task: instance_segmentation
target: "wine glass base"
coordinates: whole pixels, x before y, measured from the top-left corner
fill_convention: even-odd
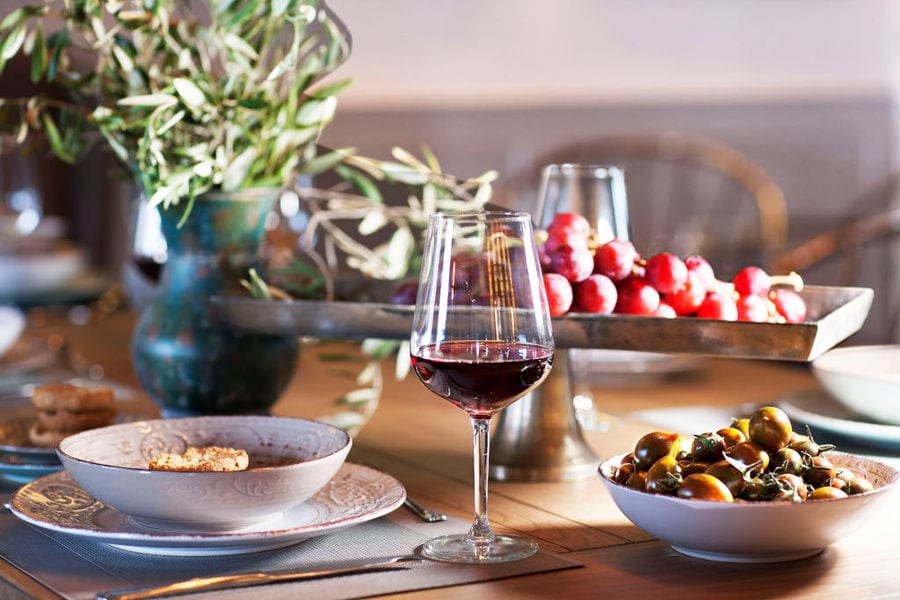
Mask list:
[[[479,564],[509,562],[524,559],[536,554],[539,550],[539,546],[533,541],[518,537],[502,535],[497,535],[489,542],[478,543],[464,535],[460,534],[440,537],[428,541],[422,546],[421,553],[425,558],[445,562]]]

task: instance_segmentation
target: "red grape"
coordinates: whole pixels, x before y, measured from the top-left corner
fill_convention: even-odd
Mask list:
[[[749,266],[740,270],[735,276],[732,281],[736,292],[741,296],[754,295],[763,296],[767,295],[772,285],[770,277],[762,268],[754,266]]]
[[[701,276],[698,272],[689,270],[684,285],[679,289],[672,293],[664,295],[664,299],[673,309],[677,315],[684,316],[692,315],[698,310],[706,295],[707,291],[707,287],[702,281]]]
[[[560,274],[573,283],[582,281],[592,274],[594,262],[590,250],[585,246],[572,246],[564,243],[551,252],[551,263],[553,272]]]
[[[784,318],[787,323],[801,323],[806,319],[807,311],[807,307],[805,302],[802,297],[793,290],[788,288],[777,288],[771,294],[772,300],[778,313]]]
[[[485,266],[485,257],[477,255],[459,255],[452,258],[454,263],[452,272],[453,280],[453,287],[456,289],[471,291],[474,295],[476,288],[480,286],[482,276],[482,272]]]
[[[411,280],[400,283],[393,291],[390,298],[390,302],[393,304],[406,305],[415,304],[418,287],[418,281],[414,280]]]
[[[555,214],[551,223],[547,228],[547,232],[551,237],[559,235],[563,235],[568,236],[572,235],[581,237],[587,239],[591,234],[591,227],[589,221],[582,215],[577,213],[563,212]]]
[[[613,239],[596,249],[594,256],[594,263],[593,272],[604,275],[615,282],[621,281],[632,275],[636,260],[640,257],[630,240]]]
[[[660,293],[672,293],[683,287],[688,275],[688,269],[682,260],[673,254],[664,252],[653,256],[648,260],[645,266],[645,278]]]
[[[618,291],[618,300],[615,309],[616,313],[643,315],[654,315],[659,306],[660,298],[658,291],[644,279],[639,277],[630,277],[619,284]]]
[[[591,227],[587,219],[579,213],[555,213],[552,223],[547,227],[547,239],[545,243],[548,252],[552,253],[562,245],[578,246],[582,245],[587,246],[587,241],[591,234]]]
[[[657,309],[654,314],[654,316],[666,318],[674,318],[678,316],[675,310],[668,304],[664,301],[661,301]]]
[[[731,321],[737,320],[738,314],[737,308],[734,299],[718,292],[713,291],[708,293],[698,309],[696,316],[702,318],[715,319]]]
[[[693,255],[686,258],[684,262],[689,271],[696,272],[700,277],[704,285],[707,289],[711,289],[716,282],[715,272],[709,262],[703,257],[697,255]]]
[[[737,320],[741,321],[760,322],[767,322],[769,319],[769,303],[766,298],[753,294],[739,297],[736,303],[737,311]]]
[[[595,248],[596,236],[585,218],[575,213],[558,213],[547,228],[545,241],[539,247],[551,315],[559,316],[573,310],[598,314],[615,313],[668,317],[695,316],[707,319],[797,323],[805,320],[807,308],[803,299],[796,291],[802,289],[803,281],[797,273],[770,276],[761,267],[749,266],[741,269],[729,283],[717,279],[709,261],[697,254],[683,259],[669,252],[661,252],[644,261],[631,241],[615,238]],[[477,284],[478,265],[465,265],[463,283],[468,290]]]
[[[573,291],[571,283],[562,275],[555,273],[544,273],[543,279],[548,301],[550,315],[554,317],[566,314],[572,306],[573,298]]]
[[[614,283],[606,276],[599,274],[593,274],[585,280],[574,285],[575,305],[576,309],[583,312],[602,314],[609,314],[615,309],[618,297],[618,291]]]

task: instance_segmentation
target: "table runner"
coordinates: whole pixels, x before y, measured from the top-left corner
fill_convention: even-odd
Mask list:
[[[20,521],[7,510],[0,513],[0,555],[61,596],[74,600],[92,599],[97,592],[150,584],[160,584],[195,577],[246,571],[296,569],[325,569],[412,553],[415,548],[431,537],[465,531],[470,523],[452,516],[444,523],[424,523],[402,508],[385,517],[282,549],[243,555],[211,557],[167,557],[141,554],[118,549],[102,543],[42,530]],[[455,565],[425,561],[406,571],[387,572],[215,592],[215,597],[226,600],[246,598],[250,592],[259,600],[277,600],[311,596],[319,600],[363,597],[483,581],[581,566],[576,560],[545,551],[526,560],[496,565]],[[185,595],[180,598],[210,598],[209,593]]]

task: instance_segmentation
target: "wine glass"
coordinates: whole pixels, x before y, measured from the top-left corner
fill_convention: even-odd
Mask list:
[[[624,171],[621,167],[602,165],[565,164],[551,164],[544,167],[541,174],[541,183],[535,211],[535,222],[539,227],[546,228],[557,212],[574,212],[584,216],[597,234],[599,242],[603,243],[613,238],[630,239],[630,229]]]
[[[474,432],[474,522],[468,533],[437,538],[426,542],[421,551],[425,557],[450,562],[473,563],[505,562],[525,558],[539,551],[537,544],[524,538],[494,534],[488,519],[488,476],[490,420],[493,415],[539,385],[550,372],[554,350],[550,317],[529,213],[469,212],[432,214],[428,223],[411,338],[410,354],[414,372],[429,390],[467,412]]]
[[[9,135],[0,135],[0,250],[32,234],[37,227],[43,215],[41,195],[36,171],[37,167],[34,151],[25,148]]]
[[[613,238],[630,240],[630,224],[624,170],[620,167],[608,165],[563,163],[546,165],[542,170],[540,188],[534,213],[536,226],[546,230],[557,212],[573,212],[583,215],[596,233],[598,243],[604,243]],[[601,349],[569,349],[568,354],[569,378],[574,395],[572,401],[578,423],[586,430],[605,430],[610,425],[598,417],[591,384],[591,369],[612,362],[612,368],[616,369],[621,361],[633,359],[638,353],[626,353]],[[589,474],[594,470],[586,467],[585,472]]]

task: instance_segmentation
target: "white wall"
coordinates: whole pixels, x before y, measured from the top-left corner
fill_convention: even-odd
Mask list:
[[[885,92],[900,75],[894,57],[897,53],[896,0],[328,0],[329,5],[352,31],[354,46],[350,60],[338,71],[341,76],[352,76],[355,82],[342,99],[347,108],[388,106],[565,104],[609,100],[697,101],[868,95]]]

